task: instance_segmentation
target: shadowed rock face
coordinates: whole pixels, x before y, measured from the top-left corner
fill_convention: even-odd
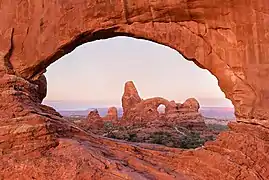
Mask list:
[[[47,84],[46,77],[43,75],[38,78],[40,79],[34,80],[36,81],[32,82],[38,86],[38,90],[36,91],[38,91],[40,103],[41,103],[46,96],[47,94]]]
[[[186,1],[180,0],[174,1],[162,0],[152,1],[130,0],[101,1],[85,0],[78,1],[68,0],[63,1],[4,0],[0,2],[0,69],[0,156],[0,175],[1,179],[143,179],[204,179],[208,180],[223,179],[269,179],[268,121],[269,115],[269,87],[267,83],[269,79],[268,25],[269,19],[269,0],[244,1],[240,0],[198,0]],[[43,86],[35,83],[42,75],[49,65],[81,44],[92,41],[123,35],[150,40],[173,48],[200,67],[208,70],[218,79],[220,87],[225,94],[234,104],[238,122],[229,124],[231,130],[221,134],[215,142],[207,143],[204,148],[191,151],[185,151],[157,146],[141,144],[134,144],[106,139],[88,134],[65,120],[53,109],[39,104],[45,95]]]

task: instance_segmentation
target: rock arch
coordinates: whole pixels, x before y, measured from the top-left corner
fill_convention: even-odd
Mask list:
[[[155,98],[151,98],[143,100],[138,104],[137,104],[135,108],[135,112],[141,112],[138,114],[136,114],[136,117],[141,117],[142,119],[153,120],[158,118],[159,116],[158,108],[161,104],[165,106],[167,106],[169,105],[169,101],[163,98],[159,97],[153,97]]]
[[[25,0],[19,1],[2,0],[0,4],[0,15],[4,20],[0,20],[0,72],[1,78],[0,117],[1,135],[4,140],[0,145],[3,156],[1,177],[15,179],[27,174],[34,165],[47,162],[71,171],[67,179],[73,178],[72,173],[77,174],[71,166],[59,161],[60,154],[70,153],[67,159],[79,165],[84,158],[93,163],[84,166],[94,171],[76,170],[81,173],[75,177],[79,178],[96,176],[103,179],[120,176],[111,172],[125,172],[126,177],[145,177],[153,176],[163,179],[175,178],[190,179],[250,179],[268,179],[268,149],[260,147],[268,147],[269,87],[265,85],[269,81],[268,70],[268,20],[268,10],[269,4],[267,0],[247,1],[218,0],[168,1],[138,1],[134,0],[96,1],[91,0],[71,1],[53,0],[41,1]],[[40,104],[46,90],[42,76],[47,66],[83,43],[117,36],[127,36],[146,39],[171,47],[202,68],[208,69],[218,79],[220,88],[234,104],[238,123],[230,124],[231,131],[222,134],[216,142],[207,144],[204,149],[190,152],[168,149],[162,147],[155,149],[143,145],[135,146],[94,137],[80,130],[64,120],[52,109]],[[119,160],[129,153],[128,167],[117,164],[117,159],[107,163],[109,157],[103,154],[111,154]],[[102,154],[91,151],[81,144],[81,140],[87,144],[102,149]],[[47,179],[41,168],[30,172],[39,179]],[[24,163],[23,157],[34,157],[38,158],[30,158],[23,170],[13,168]],[[52,178],[59,178],[63,172],[58,171],[52,173]],[[138,166],[135,160],[145,162],[145,167]],[[167,169],[172,172],[166,172],[156,169],[156,167]],[[137,151],[145,155],[142,159],[138,157]],[[144,175],[139,173],[141,168],[145,171]],[[92,160],[93,156],[101,158],[98,160]],[[154,155],[147,159],[148,152]],[[76,153],[79,149],[85,153]],[[208,166],[209,159],[214,159]],[[8,169],[15,169],[11,174]],[[157,161],[158,165],[152,166]],[[132,171],[131,168],[139,171]]]
[[[168,1],[144,2],[114,1],[109,3],[96,1],[84,0],[79,3],[71,1],[50,1],[42,2],[22,1],[20,5],[15,3],[12,7],[9,1],[3,1],[0,15],[7,18],[2,22],[0,31],[2,35],[0,48],[2,53],[2,73],[11,72],[29,80],[35,80],[44,72],[47,66],[83,43],[122,35],[150,40],[171,47],[199,66],[208,69],[219,81],[219,85],[226,95],[234,103],[236,115],[243,118],[265,119],[268,115],[265,109],[268,108],[267,96],[267,89],[260,88],[261,76],[266,79],[266,66],[259,66],[260,62],[267,62],[267,58],[261,50],[266,45],[266,41],[260,43],[259,49],[251,48],[255,41],[255,32],[260,34],[259,39],[266,36],[257,30],[266,28],[260,20],[255,30],[250,30],[248,24],[254,24],[257,20],[253,18],[242,24],[242,14],[253,14],[252,9],[261,17],[259,9],[268,4],[263,0],[257,2],[260,6],[253,4],[243,5],[239,2],[234,4],[228,0],[223,2],[219,0],[212,3],[208,1],[177,1],[172,3]],[[242,35],[241,29],[247,34]]]

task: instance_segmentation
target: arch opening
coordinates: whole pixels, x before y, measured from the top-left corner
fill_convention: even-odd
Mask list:
[[[166,106],[164,104],[160,104],[157,109],[157,110],[161,116],[161,114],[165,114],[165,112]]]
[[[128,37],[118,37],[114,38],[85,44],[77,48],[74,52],[67,55],[62,58],[63,60],[55,62],[48,70],[46,74],[48,81],[48,94],[44,102],[56,108],[59,112],[70,120],[77,122],[81,127],[98,134],[107,134],[107,137],[117,138],[131,141],[142,142],[159,143],[173,147],[180,147],[180,139],[173,136],[186,137],[182,135],[190,134],[190,138],[187,140],[197,139],[197,132],[194,137],[192,132],[196,131],[200,133],[207,127],[203,115],[204,112],[214,111],[211,106],[217,105],[219,99],[220,111],[223,106],[230,106],[232,111],[231,103],[225,99],[223,94],[217,85],[217,80],[208,72],[197,67],[194,63],[185,60],[176,51],[165,46],[144,40],[139,40]],[[186,100],[192,96],[196,97],[202,106],[199,112],[199,107],[192,111],[193,105],[188,104]],[[144,128],[144,133],[148,133],[147,138],[140,137],[138,132],[135,133],[137,124]],[[147,123],[152,121],[155,127],[154,132],[146,132],[147,128]],[[155,139],[166,137],[167,134],[172,134],[169,142],[165,140],[159,141]],[[162,128],[162,123],[168,123],[172,128]],[[219,123],[212,118],[210,122],[210,126]],[[125,93],[130,102],[124,103],[124,97]],[[134,129],[130,131],[124,128],[131,125]],[[131,85],[126,90],[126,86],[130,81],[128,80],[132,80]],[[116,131],[119,132],[119,128],[123,131],[119,134],[110,132]],[[213,93],[218,94],[215,98],[219,98],[214,100]],[[196,80],[198,77],[205,80]],[[98,109],[94,112],[89,109]],[[125,89],[122,87],[126,81]],[[106,54],[102,52],[106,48]],[[212,100],[206,100],[212,96]],[[139,87],[137,91],[135,84]],[[191,123],[190,119],[195,119]],[[95,124],[93,129],[91,124]],[[202,143],[206,140],[202,138]],[[181,64],[177,62],[186,62]],[[164,133],[165,136],[159,135]],[[91,52],[95,52],[94,56]],[[209,97],[205,97],[206,93]],[[129,110],[125,110],[127,106]],[[229,122],[225,120],[224,123]]]

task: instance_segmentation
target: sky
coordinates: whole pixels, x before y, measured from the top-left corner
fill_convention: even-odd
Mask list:
[[[95,41],[81,45],[71,52],[49,66],[45,74],[48,82],[48,93],[43,103],[52,106],[58,110],[79,109],[85,109],[95,107],[115,106],[120,107],[125,82],[130,80],[134,82],[142,99],[153,97],[163,97],[169,100],[174,100],[177,102],[184,102],[187,98],[194,97],[200,102],[201,106],[210,107],[233,107],[230,101],[226,99],[224,94],[220,89],[216,78],[206,70],[200,68],[192,62],[184,59],[180,53],[168,47],[153,42],[126,37],[117,37],[104,40]]]

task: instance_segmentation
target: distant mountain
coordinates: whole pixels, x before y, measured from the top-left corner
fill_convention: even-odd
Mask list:
[[[206,117],[212,118],[223,119],[235,119],[234,110],[233,108],[225,107],[201,107],[200,110],[201,114]],[[108,108],[90,108],[92,109],[84,110],[60,110],[59,113],[64,116],[87,116],[90,111],[96,109],[97,109],[100,115],[101,116],[105,116],[107,113]],[[118,108],[118,113],[121,118],[123,112],[122,108]]]
[[[235,119],[234,110],[234,108],[226,107],[201,107],[200,110],[201,114],[206,117],[212,118],[223,119]]]

